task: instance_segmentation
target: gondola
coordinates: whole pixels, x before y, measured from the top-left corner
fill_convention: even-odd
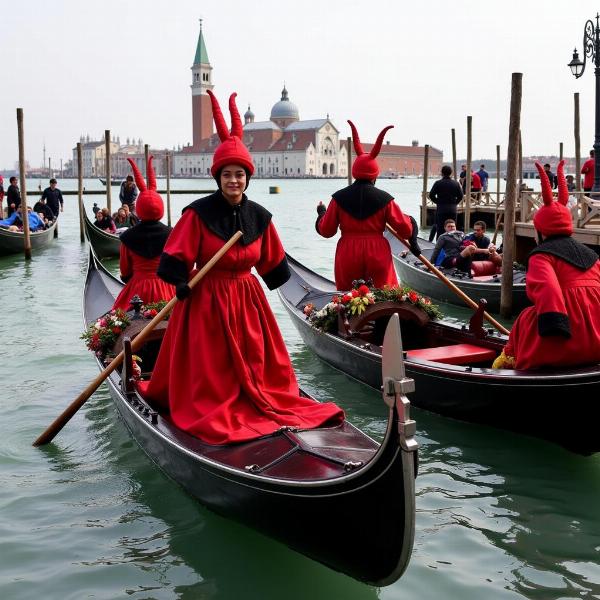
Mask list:
[[[600,364],[583,368],[546,371],[491,370],[491,364],[506,342],[506,337],[481,326],[483,304],[469,326],[449,322],[417,320],[412,310],[401,316],[403,345],[406,353],[405,365],[408,376],[415,380],[416,391],[411,400],[415,406],[449,417],[518,432],[551,441],[580,454],[589,454],[600,451],[598,424],[600,417]],[[354,332],[324,333],[311,325],[302,310],[310,302],[318,310],[328,303],[336,292],[334,283],[310,270],[288,256],[293,277],[277,291],[281,300],[306,345],[331,366],[376,389],[380,387],[381,349],[377,326],[372,332],[360,333],[358,323]],[[398,309],[389,306],[387,312],[380,311],[381,319]]]
[[[419,259],[412,255],[400,241],[390,233],[386,231],[385,236],[390,244],[395,268],[399,278],[404,284],[415,289],[427,296],[449,303],[464,306],[464,302],[431,272],[427,268]],[[501,274],[478,275],[470,276],[455,269],[445,269],[438,267],[449,279],[471,298],[476,301],[483,298],[487,301],[488,310],[492,312],[498,312],[500,308]],[[525,288],[525,272],[513,270],[513,310],[517,313],[530,304],[527,298]],[[419,237],[419,243],[423,256],[429,260],[433,252],[435,244]]]
[[[95,255],[99,258],[105,258],[118,257],[120,253],[120,240],[118,235],[106,232],[95,226],[89,219],[84,210],[84,218],[86,235],[90,244],[94,250]]]
[[[122,184],[123,180],[122,178],[111,178],[111,186],[119,186]],[[100,178],[101,177],[98,178],[102,185],[106,186],[106,178]]]
[[[400,577],[409,562],[414,536],[414,484],[416,457],[415,427],[408,414],[408,402],[404,394],[412,382],[404,378],[401,361],[396,360],[401,337],[398,324],[394,330],[390,327],[386,372],[384,400],[390,409],[385,437],[380,445],[347,422],[335,427],[306,430],[286,429],[250,442],[223,446],[210,446],[175,427],[168,415],[147,403],[129,384],[129,375],[115,372],[107,379],[110,394],[123,421],[142,449],[162,470],[210,509],[247,525],[336,570],[373,585],[387,585]],[[84,318],[87,325],[109,310],[123,285],[102,267],[91,251],[84,293]],[[152,366],[161,336],[135,352],[142,357],[144,369]],[[99,369],[104,367],[97,357]]]
[[[20,253],[24,252],[24,236],[23,232],[13,232],[6,229],[0,228],[0,256]],[[32,251],[39,249],[49,244],[57,235],[57,221],[55,220],[48,229],[34,232],[30,232],[30,239]]]

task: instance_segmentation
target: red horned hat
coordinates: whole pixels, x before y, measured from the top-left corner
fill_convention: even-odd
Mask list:
[[[164,211],[164,205],[161,197],[156,191],[156,179],[154,169],[152,164],[153,156],[149,155],[147,165],[147,185],[135,162],[130,158],[127,159],[131,166],[136,184],[140,192],[136,202],[136,213],[142,221],[158,221],[163,217]]]
[[[361,179],[372,180],[376,179],[380,172],[376,159],[381,149],[385,133],[395,126],[391,125],[384,128],[380,133],[373,147],[369,153],[364,152],[357,130],[352,121],[348,120],[350,126],[352,131],[354,148],[357,156],[352,166],[352,176],[356,179]]]
[[[565,161],[561,160],[558,165],[557,169],[558,185],[558,201],[554,201],[552,192],[552,188],[546,172],[540,163],[536,161],[535,165],[539,173],[542,189],[542,194],[544,205],[536,211],[533,220],[535,229],[540,232],[543,236],[547,237],[555,235],[571,235],[573,232],[573,226],[571,214],[566,205],[567,205],[569,195],[564,173],[564,165]]]
[[[254,166],[251,155],[242,140],[243,134],[243,129],[241,119],[235,101],[237,94],[232,93],[229,99],[229,107],[232,126],[229,132],[218,102],[211,90],[207,90],[208,95],[210,96],[214,121],[221,143],[217,148],[214,154],[211,170],[213,177],[216,177],[219,171],[225,166],[229,164],[238,164],[247,169],[250,176],[254,173]]]

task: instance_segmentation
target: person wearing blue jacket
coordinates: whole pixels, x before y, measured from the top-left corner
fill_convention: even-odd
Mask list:
[[[11,214],[11,216],[3,220],[0,220],[0,227],[12,229],[13,231],[18,229],[23,226],[23,223],[20,209]],[[37,214],[28,210],[28,215],[30,231],[44,230],[45,226],[43,222]]]

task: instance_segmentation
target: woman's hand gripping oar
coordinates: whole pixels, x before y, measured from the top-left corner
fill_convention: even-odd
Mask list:
[[[96,390],[103,381],[123,362],[124,352],[122,351],[110,363],[90,384],[52,423],[33,443],[34,447],[49,443],[60,431]],[[238,240],[242,236],[242,232],[238,230],[228,241],[194,276],[187,284],[191,290],[212,268],[222,257]],[[148,335],[170,312],[178,300],[175,295],[165,306],[132,341],[132,351],[136,350],[141,346]]]
[[[455,293],[468,305],[474,309],[478,309],[478,304],[468,296],[453,283],[426,258],[421,254],[418,255],[418,259],[435,275],[448,287]],[[510,331],[508,330],[497,321],[488,313],[484,312],[483,314],[484,318],[498,330],[505,335],[509,335]],[[386,224],[386,228],[403,244],[408,248],[411,249],[410,245],[407,241],[400,237],[398,233],[388,224]]]

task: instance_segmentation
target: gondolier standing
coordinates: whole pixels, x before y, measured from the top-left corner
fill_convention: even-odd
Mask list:
[[[439,237],[444,234],[445,230],[444,224],[448,219],[457,220],[457,206],[463,198],[463,190],[461,184],[452,178],[452,169],[449,165],[444,165],[441,170],[442,178],[436,181],[433,185],[429,193],[429,197],[436,206],[435,218],[435,222],[430,235],[430,242],[435,236]]]
[[[63,212],[63,197],[60,189],[57,188],[57,180],[52,177],[49,181],[49,186],[44,190],[41,198],[45,199],[54,216],[54,220],[58,218],[59,212]]]
[[[354,146],[357,156],[352,166],[352,174],[355,180],[351,185],[334,193],[327,209],[321,201],[317,207],[316,231],[322,236],[327,238],[335,236],[339,226],[341,236],[336,248],[335,267],[335,277],[336,287],[340,290],[348,290],[352,288],[352,282],[359,279],[372,280],[375,287],[394,286],[398,283],[392,260],[389,242],[383,236],[387,223],[391,225],[401,237],[410,240],[412,252],[418,256],[421,252],[416,240],[418,227],[413,217],[404,215],[390,194],[374,186],[380,171],[376,158],[380,151],[385,133],[394,126],[388,126],[381,131],[370,153],[364,153],[356,128],[350,119],[349,122],[353,135]]]
[[[149,156],[147,167],[148,180],[147,185],[134,160],[129,159],[140,192],[137,202],[137,209],[141,222],[120,234],[120,265],[121,279],[127,284],[115,301],[113,308],[129,309],[131,300],[137,294],[145,304],[171,300],[175,292],[175,288],[158,277],[156,273],[163,250],[172,229],[159,221],[164,215],[164,205],[161,197],[156,191],[156,180],[152,162],[154,156]]]
[[[597,253],[572,238],[573,228],[571,213],[566,206],[569,196],[564,175],[564,160],[558,166],[558,203],[553,200],[551,183],[540,163],[536,162],[541,181],[544,205],[534,214],[534,226],[542,240],[530,255],[525,289],[534,306],[525,309],[514,323],[508,342],[499,358],[493,363],[496,368],[532,369],[542,367],[565,367],[600,363],[600,265]]]
[[[250,440],[273,433],[284,426],[312,428],[326,424],[338,424],[343,420],[344,412],[333,403],[318,403],[300,396],[298,385],[284,342],[260,284],[250,271],[253,266],[271,290],[286,282],[290,275],[285,253],[268,211],[248,199],[244,193],[254,169],[252,159],[242,140],[242,123],[232,94],[229,101],[232,124],[231,133],[227,128],[217,100],[209,90],[217,132],[221,141],[214,154],[211,172],[219,188],[214,194],[198,200],[185,208],[165,247],[158,271],[159,276],[176,287],[179,302],[174,308],[149,385],[141,384],[140,391],[158,403],[169,407],[172,420],[177,426],[208,443],[221,444]],[[244,234],[192,291],[187,284],[194,265],[203,266],[240,229]]]

